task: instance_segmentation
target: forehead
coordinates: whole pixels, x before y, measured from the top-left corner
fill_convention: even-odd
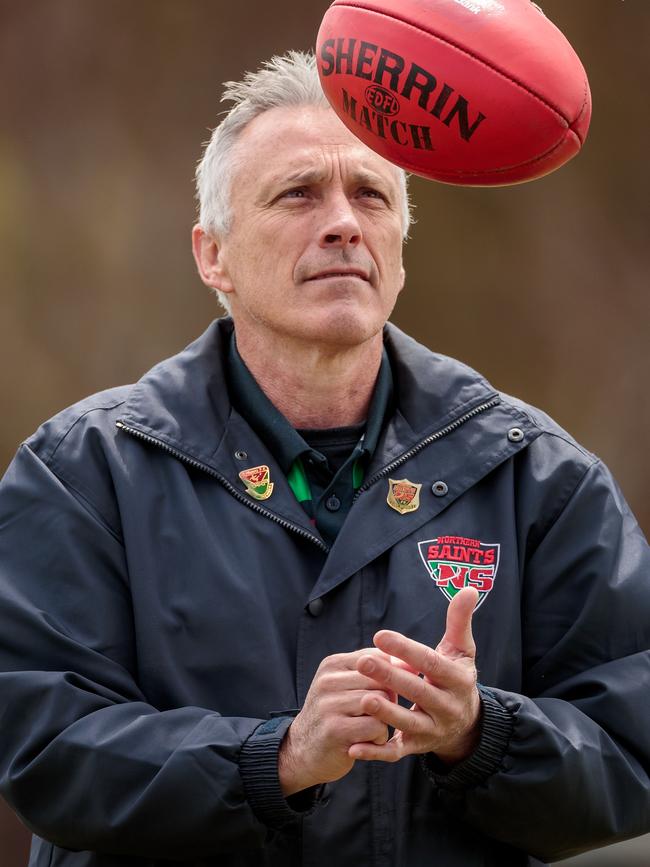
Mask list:
[[[275,107],[256,117],[242,132],[237,147],[238,162],[241,174],[253,177],[258,185],[274,178],[291,177],[311,171],[316,180],[320,175],[325,181],[337,167],[344,174],[369,177],[376,176],[397,187],[399,183],[399,170],[370,149],[352,134],[329,107],[300,107]]]

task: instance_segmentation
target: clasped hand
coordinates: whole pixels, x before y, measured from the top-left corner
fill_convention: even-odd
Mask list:
[[[393,631],[383,630],[374,635],[375,648],[330,656],[321,663],[307,694],[304,706],[288,730],[279,752],[279,774],[282,790],[286,796],[310,786],[339,779],[347,774],[356,760],[374,760],[394,762],[407,755],[433,752],[446,764],[458,763],[473,752],[479,736],[480,700],[476,685],[475,646],[470,625],[478,597],[476,590],[467,587],[454,596],[448,608],[445,634],[435,650]],[[397,703],[398,695],[412,703],[409,709]],[[396,730],[389,739],[389,726]]]

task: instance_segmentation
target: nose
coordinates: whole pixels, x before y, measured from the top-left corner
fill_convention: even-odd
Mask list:
[[[336,247],[343,248],[350,246],[356,247],[360,243],[362,236],[361,228],[356,214],[351,203],[345,194],[340,193],[330,198],[326,205],[326,213],[320,236],[320,246],[324,248]]]

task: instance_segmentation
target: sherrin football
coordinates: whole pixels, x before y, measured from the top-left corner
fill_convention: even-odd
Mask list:
[[[531,0],[335,0],[324,16],[317,38],[316,55],[322,86],[335,111],[353,133],[375,151],[406,170],[430,179],[461,185],[492,186],[518,183],[538,178],[560,167],[579,152],[587,134],[591,113],[591,97],[586,72],[568,40]]]

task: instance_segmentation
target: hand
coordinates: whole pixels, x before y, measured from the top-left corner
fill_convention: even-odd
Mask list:
[[[281,788],[285,797],[314,785],[339,779],[348,773],[354,764],[354,759],[349,753],[350,745],[360,742],[384,744],[388,737],[388,727],[378,717],[366,714],[363,703],[369,696],[377,696],[387,705],[397,700],[393,692],[358,670],[358,663],[361,658],[389,663],[388,657],[380,650],[372,648],[326,657],[321,663],[308,692],[302,709],[290,726],[280,748],[278,760],[278,770]]]
[[[445,634],[435,650],[395,632],[384,630],[374,636],[374,645],[392,656],[392,660],[362,653],[357,661],[358,672],[374,679],[386,692],[395,692],[414,703],[410,709],[388,701],[377,691],[365,694],[361,700],[361,712],[373,716],[378,722],[395,727],[394,736],[382,745],[358,742],[349,748],[349,758],[394,762],[406,755],[433,752],[446,764],[455,764],[474,752],[479,737],[480,699],[476,685],[475,648],[471,627],[472,614],[479,598],[475,588],[464,588],[451,599],[448,609]]]

